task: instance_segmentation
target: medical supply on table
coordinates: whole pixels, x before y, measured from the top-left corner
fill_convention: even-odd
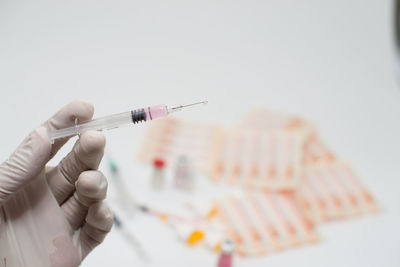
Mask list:
[[[202,219],[194,217],[189,218],[157,210],[135,200],[127,190],[127,188],[123,181],[116,164],[112,159],[109,158],[109,165],[112,176],[111,180],[116,184],[118,200],[122,210],[131,215],[136,212],[139,211],[154,217],[173,228],[181,239],[185,240],[186,244],[190,245],[194,245],[203,239],[204,233],[202,226]],[[145,259],[143,250],[140,244],[137,240],[123,225],[119,217],[114,214],[114,221],[117,228],[121,230],[125,237],[132,245],[138,253],[141,258]],[[154,174],[154,185],[158,189],[163,186],[165,178],[163,173],[164,171],[159,169],[164,168],[164,161],[161,159],[155,159],[154,162],[156,175]]]
[[[207,248],[216,252],[220,252],[221,243],[224,239],[224,227],[221,223],[216,220],[211,220],[205,217],[195,213],[191,209],[192,215],[192,220],[178,221],[173,221],[168,224],[176,233],[179,239],[183,241],[186,245],[193,246],[195,245],[204,246]]]
[[[176,222],[172,224],[169,225],[174,229],[180,239],[184,241],[187,245],[192,246],[198,243],[203,240],[204,236],[204,231],[200,226],[199,224],[195,224],[186,222]]]
[[[238,124],[240,128],[241,127],[250,128],[255,130],[264,131],[270,131],[284,129],[298,131],[307,131],[315,128],[312,124],[305,120],[297,116],[283,113],[262,108],[257,108],[259,109],[254,109],[250,112],[244,115]]]
[[[109,157],[108,158],[108,163],[111,174],[111,178],[110,180],[115,186],[118,191],[117,198],[118,203],[120,206],[120,208],[124,210],[127,214],[131,216],[137,212],[139,203],[133,197],[129,191],[127,186],[120,174],[120,172],[115,161]]]
[[[127,229],[126,228],[118,216],[114,213],[113,214],[115,227],[120,231],[122,235],[129,243],[136,252],[141,260],[147,261],[150,259],[149,258],[142,245],[134,235]]]
[[[109,157],[108,158],[109,166],[111,174],[111,181],[116,184],[118,202],[123,210],[129,215],[130,215],[138,211],[148,214],[157,218],[164,222],[174,222],[194,224],[198,223],[202,219],[196,218],[187,218],[175,214],[169,213],[152,208],[145,204],[141,202],[136,200],[130,193],[127,189],[127,187],[122,178],[118,167],[115,161]],[[155,159],[155,165],[162,166],[164,168],[162,159]]]
[[[192,163],[191,166],[197,170],[204,169],[205,163],[209,154],[213,149],[214,145],[213,142],[219,134],[219,127],[214,125],[204,124],[179,120],[172,117],[153,122],[146,132],[145,137],[141,144],[138,156],[142,161],[150,162],[156,157],[162,157],[169,166],[173,166],[180,156],[184,155],[188,157]]]
[[[141,202],[136,200],[128,191],[125,183],[120,175],[119,169],[115,161],[109,157],[108,158],[109,166],[111,174],[111,181],[116,184],[118,202],[120,205],[122,210],[126,212],[129,215],[138,211],[155,217],[164,222],[174,222],[194,224],[198,223],[202,219],[196,218],[187,218],[175,214],[169,213],[155,209]],[[164,161],[161,159],[155,159],[154,161],[156,166],[164,168]]]
[[[175,186],[176,188],[185,190],[189,191],[193,191],[195,186],[194,183],[195,183],[194,179],[194,173],[192,170],[187,156],[183,155],[182,155],[180,156],[179,156],[177,161],[175,165],[174,176],[174,180]]]
[[[142,204],[138,206],[139,210],[145,213],[153,216],[164,222],[176,222],[181,223],[198,224],[202,219],[197,217],[195,218],[189,218],[179,215],[168,212],[161,211],[150,207]]]
[[[206,205],[192,203],[192,210],[200,218],[206,218],[202,224],[177,225],[180,230],[177,234],[184,238],[194,229],[201,229],[201,238],[196,239],[196,244],[202,244],[215,251],[220,251],[223,240],[227,237],[235,242],[235,251],[242,256],[254,256],[304,244],[313,243],[321,239],[316,232],[317,224],[329,220],[344,219],[352,216],[378,212],[379,208],[370,191],[362,184],[350,166],[346,164],[323,142],[318,134],[315,126],[300,117],[264,110],[255,110],[248,115],[235,127],[230,129],[217,125],[184,121],[173,118],[169,118],[153,123],[149,128],[138,155],[141,160],[150,161],[155,157],[161,157],[170,164],[177,162],[184,156],[191,159],[194,171],[200,172],[212,181],[228,185],[236,190],[240,189],[239,193],[220,197]],[[178,174],[177,185],[181,182]]]
[[[306,133],[304,142],[302,146],[301,159],[301,170],[299,174],[299,183],[295,190],[298,201],[315,222],[342,219],[354,216],[379,212],[379,206],[374,198],[367,188],[363,185],[349,164],[344,163],[321,139],[318,135],[315,127],[310,123],[305,120],[298,117],[284,114],[279,115],[277,120],[272,119],[277,114],[268,110],[259,109],[252,112],[244,118],[241,124],[244,127],[254,128],[263,131],[268,131],[282,129],[291,129],[291,131],[305,132]]]
[[[215,219],[218,215],[218,211],[214,201],[209,200],[207,201],[200,201],[198,200],[187,203],[186,207],[190,212],[196,220],[190,227],[182,225],[178,225],[177,231],[181,238],[186,238],[188,231],[184,229],[185,227],[193,231],[197,230],[202,232],[203,238],[197,241],[198,245],[203,246],[215,252],[219,252],[221,249],[221,244],[226,236],[225,231],[225,227],[216,219]],[[187,232],[185,235],[185,231]]]
[[[269,190],[293,190],[298,182],[302,158],[302,151],[307,135],[306,131],[299,132],[288,130],[279,130],[264,132],[248,129],[238,129],[228,130],[212,125],[199,125],[193,127],[191,122],[180,121],[170,118],[156,122],[149,128],[139,154],[140,158],[147,161],[153,157],[160,156],[171,162],[178,161],[182,154],[191,159],[194,168],[210,177],[213,182],[220,182],[231,185],[255,188],[263,188]]]
[[[236,243],[238,252],[243,255],[258,255],[272,251],[317,241],[318,237],[314,228],[314,224],[311,220],[300,208],[296,202],[293,195],[288,193],[246,193],[242,196],[232,196],[223,198],[217,201],[217,205],[219,212],[219,218],[230,233],[229,237]]]
[[[299,203],[303,205],[303,209],[316,221],[325,221],[335,219],[342,219],[353,216],[376,212],[380,209],[371,194],[361,183],[349,166],[343,162],[336,161],[320,163],[305,166],[301,177],[302,181],[299,186],[297,195]]]
[[[155,158],[153,161],[153,172],[151,178],[151,182],[152,188],[158,190],[162,189],[165,185],[166,181],[165,172],[164,168],[165,164],[164,160],[160,158]]]
[[[279,193],[250,191],[236,194],[225,195],[211,201],[195,201],[190,204],[190,208],[197,216],[205,218],[207,223],[203,225],[204,239],[201,244],[215,251],[220,251],[223,241],[227,238],[235,242],[235,251],[242,256],[255,256],[307,244],[314,243],[320,239],[316,231],[316,225],[298,203],[294,193]]]
[[[221,142],[210,157],[213,161],[206,167],[210,177],[214,182],[222,182],[231,185],[237,185],[252,188],[264,188],[268,190],[292,190],[297,186],[300,171],[301,153],[305,138],[304,134],[286,130],[266,132],[261,132],[248,129],[234,129],[236,130],[226,132],[219,141]]]
[[[187,244],[187,245],[192,246],[197,244],[205,239],[204,233],[207,232],[208,234],[208,241],[213,235],[208,233],[221,232],[221,228],[215,229],[210,223],[206,222],[206,218],[191,214],[191,216],[186,216],[174,214],[157,210],[144,205],[140,205],[140,210],[147,214],[151,215],[157,218],[171,228],[177,234],[178,238]],[[219,242],[221,238],[214,239]]]
[[[229,240],[224,240],[221,246],[221,250],[218,261],[217,266],[218,267],[233,267],[233,260],[234,248],[234,244],[231,240],[227,239]]]
[[[297,117],[263,110],[253,111],[240,125],[242,129],[227,130],[217,126],[200,124],[196,125],[192,122],[180,121],[176,119],[168,119],[155,123],[150,127],[146,138],[151,138],[152,146],[145,140],[146,147],[141,150],[140,157],[145,160],[153,155],[162,155],[171,161],[185,155],[194,159],[197,163],[196,170],[205,174],[214,182],[219,182],[244,188],[293,191],[293,190],[309,192],[306,198],[312,198],[314,194],[320,194],[319,190],[324,190],[324,186],[309,188],[315,183],[319,184],[319,180],[311,184],[306,182],[311,178],[304,179],[305,169],[313,169],[316,164],[331,163],[338,163],[342,162],[320,139],[311,123]],[[320,220],[343,218],[343,213],[347,215],[378,211],[377,205],[370,195],[369,208],[363,210],[366,212],[345,211],[342,205],[336,205],[341,211],[331,212],[327,215],[320,214],[314,218]],[[325,171],[323,175],[325,180],[331,181],[329,173]],[[354,176],[354,182],[359,188],[361,185],[358,179]],[[329,185],[333,191],[337,187],[334,182]],[[298,194],[301,199],[305,194]],[[351,171],[350,166],[346,167]],[[162,131],[162,135],[157,134]]]
[[[49,135],[51,140],[68,137],[81,134],[86,131],[91,130],[107,130],[116,128],[133,123],[134,124],[145,121],[154,120],[160,118],[165,117],[174,112],[182,110],[184,108],[196,105],[209,103],[207,101],[200,102],[184,105],[173,106],[161,105],[151,106],[144,108],[133,110],[126,112],[111,115],[99,118],[86,122],[81,122],[75,121],[75,126],[49,131]]]

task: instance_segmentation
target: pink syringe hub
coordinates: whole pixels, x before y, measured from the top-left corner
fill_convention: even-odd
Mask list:
[[[167,116],[169,112],[168,113],[168,109],[166,105],[155,105],[157,106],[153,106],[146,108],[145,109],[146,117],[146,121],[151,120]]]

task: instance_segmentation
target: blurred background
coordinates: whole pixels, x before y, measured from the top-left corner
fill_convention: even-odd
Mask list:
[[[318,126],[321,135],[340,156],[350,160],[383,209],[381,213],[347,221],[329,223],[318,229],[324,240],[320,243],[254,258],[236,258],[236,266],[379,266],[400,266],[399,246],[400,240],[400,210],[399,177],[400,95],[394,29],[394,2],[367,0],[306,1],[284,0],[250,1],[75,1],[16,1],[0,0],[0,120],[2,127],[0,156],[3,161],[17,146],[27,133],[49,117],[62,106],[76,98],[86,99],[95,105],[95,117],[155,104],[184,104],[205,99],[210,102],[207,106],[178,114],[186,119],[232,125],[255,105],[304,116]],[[217,255],[204,249],[188,247],[176,240],[176,236],[157,221],[144,216],[137,216],[128,222],[130,230],[135,233],[151,257],[150,266],[216,266]],[[150,168],[136,161],[136,154],[147,127],[143,124],[107,132],[107,154],[115,159],[133,194],[148,199]],[[103,244],[87,257],[82,266],[139,266],[144,265],[118,232],[114,228]],[[174,194],[165,191],[151,200],[175,203]],[[56,164],[73,145],[71,141],[51,163]],[[107,165],[103,163],[100,169],[107,173]]]

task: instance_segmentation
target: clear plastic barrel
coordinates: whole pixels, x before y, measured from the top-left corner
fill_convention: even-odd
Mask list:
[[[84,132],[91,130],[104,130],[116,128],[132,123],[132,119],[131,112],[125,112],[123,113],[115,114],[79,124],[79,122],[74,126],[69,127],[52,131],[49,132],[49,137],[53,140],[60,138],[63,138],[81,134]]]

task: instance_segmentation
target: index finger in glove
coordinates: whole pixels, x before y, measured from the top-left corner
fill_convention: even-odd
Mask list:
[[[62,108],[43,124],[43,125],[48,131],[52,131],[72,126],[74,125],[76,120],[79,122],[83,122],[92,119],[94,112],[94,108],[92,104],[88,102],[81,100],[75,100]],[[67,142],[69,138],[62,138],[55,140],[51,150],[51,157]]]

